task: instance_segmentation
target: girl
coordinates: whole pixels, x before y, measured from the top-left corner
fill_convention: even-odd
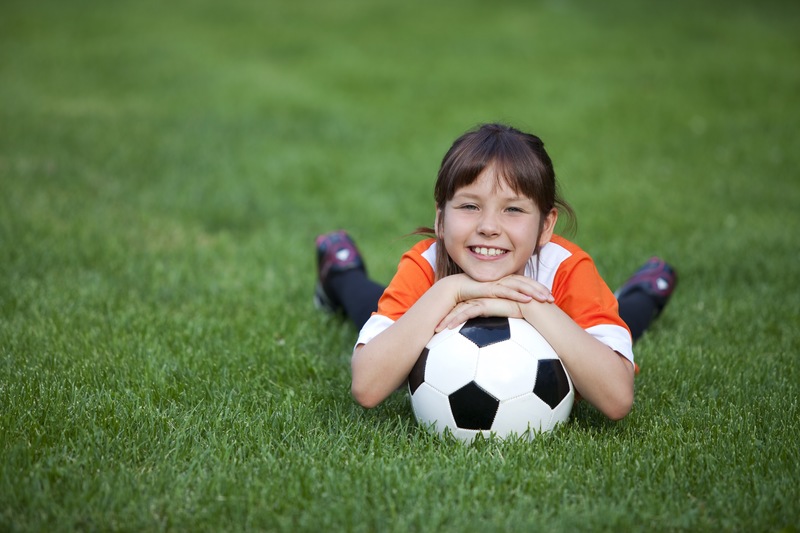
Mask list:
[[[363,261],[351,239],[343,231],[324,235],[317,239],[319,278],[315,299],[326,310],[345,310],[361,329],[352,358],[352,394],[363,407],[374,407],[404,383],[417,358],[434,333],[478,316],[522,317],[534,326],[549,342],[561,358],[581,396],[614,421],[627,415],[632,406],[634,370],[631,329],[619,315],[617,297],[624,303],[637,337],[663,308],[674,288],[676,277],[673,269],[655,257],[630,279],[615,298],[598,273],[590,257],[580,247],[553,233],[560,212],[573,220],[572,210],[558,195],[552,163],[540,138],[505,125],[487,124],[458,137],[442,161],[434,191],[436,207],[435,228],[417,231],[436,235],[419,242],[402,256],[396,275],[385,290],[367,277]],[[381,291],[376,313],[364,318],[372,310]]]

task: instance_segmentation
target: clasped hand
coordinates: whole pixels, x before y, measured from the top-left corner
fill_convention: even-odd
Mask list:
[[[525,276],[517,275],[510,275],[495,281],[485,282],[476,281],[465,274],[459,274],[450,277],[452,282],[457,283],[456,304],[440,322],[434,331],[438,332],[454,327],[472,318],[483,316],[499,316],[513,318],[523,318],[523,313],[520,305],[535,301],[543,303],[554,303],[554,297],[546,286]]]

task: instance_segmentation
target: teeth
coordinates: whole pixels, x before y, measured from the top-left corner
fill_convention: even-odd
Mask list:
[[[474,250],[478,254],[486,256],[497,256],[507,253],[503,250],[493,248],[479,247],[475,247]]]

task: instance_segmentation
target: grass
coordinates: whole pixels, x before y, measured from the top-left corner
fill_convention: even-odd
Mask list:
[[[296,2],[9,2],[0,9],[0,529],[10,531],[76,530],[467,531],[685,530],[796,531],[800,525],[799,421],[800,287],[800,187],[798,6],[789,2],[585,2],[402,2],[343,0],[312,6]],[[441,156],[455,137],[478,122],[506,120],[544,137],[567,197],[579,213],[576,240],[591,253],[612,287],[651,253],[662,254],[677,266],[682,280],[669,308],[635,349],[641,368],[634,411],[621,423],[608,422],[586,404],[578,404],[569,424],[532,442],[479,442],[469,447],[440,440],[417,428],[403,393],[366,412],[349,398],[348,356],[355,334],[350,326],[313,310],[310,295],[314,280],[313,237],[338,226],[354,233],[375,277],[387,282],[413,228],[431,223],[431,186]]]

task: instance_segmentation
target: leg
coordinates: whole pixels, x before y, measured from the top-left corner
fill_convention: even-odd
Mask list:
[[[618,299],[620,316],[630,328],[634,342],[642,335],[667,304],[677,283],[677,275],[674,268],[659,258],[654,257],[649,260],[615,293]]]
[[[651,323],[656,316],[656,307],[652,298],[643,291],[634,291],[618,299],[620,316],[630,329],[634,341],[638,340]]]
[[[377,310],[378,302],[386,287],[369,279],[364,271],[352,270],[330,276],[328,283],[330,288],[327,292],[339,301],[344,313],[355,325],[356,329],[360,330],[372,314]]]
[[[336,231],[318,237],[316,241],[318,265],[318,281],[315,291],[314,300],[317,307],[331,313],[343,313],[359,330],[377,308],[378,301],[385,287],[369,279],[362,257],[355,244],[345,231]]]

